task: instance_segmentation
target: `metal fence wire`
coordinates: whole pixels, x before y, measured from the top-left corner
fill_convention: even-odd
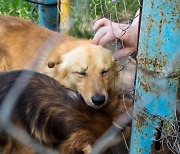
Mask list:
[[[68,3],[64,2],[70,9],[70,19],[68,25],[63,26],[64,22],[60,24],[61,29],[60,33],[63,33],[68,30],[69,35],[80,38],[91,38],[95,35],[92,31],[92,27],[96,20],[104,17],[114,22],[127,24],[127,27],[123,29],[125,33],[130,26],[133,20],[140,15],[134,16],[141,4],[139,0],[73,0]],[[126,57],[119,60],[119,64],[121,67],[120,76],[121,83],[120,92],[123,96],[123,100],[125,108],[124,114],[119,117],[116,124],[115,123],[107,130],[104,133],[92,146],[92,154],[99,154],[104,152],[107,148],[111,147],[112,148],[107,152],[116,154],[120,153],[122,154],[129,153],[130,145],[130,138],[124,138],[122,142],[115,146],[112,144],[116,139],[119,134],[123,134],[123,128],[129,127],[132,117],[133,102],[137,99],[134,95],[135,87],[134,87],[136,68],[136,58],[137,52],[132,55]],[[29,79],[33,76],[33,72],[30,74],[22,73],[17,80],[1,103],[0,110],[0,135],[7,133],[22,144],[32,147],[36,153],[46,154],[60,153],[34,140],[32,136],[19,129],[10,119],[13,108],[16,101],[23,91],[28,83]],[[161,149],[157,149],[156,145],[152,151],[152,153],[172,153],[176,154],[180,153],[180,108],[180,96],[178,95],[177,105],[176,103],[177,112],[174,113],[176,118],[174,123],[171,124],[172,133],[166,132],[162,129],[157,129],[157,134],[163,133],[162,135],[156,138],[156,143],[161,145]],[[17,16],[30,20],[33,22],[38,23],[38,15],[37,8],[44,2],[33,0],[35,1],[27,0],[1,0],[0,5],[0,12],[1,14]],[[39,62],[43,61],[49,53],[58,40],[57,40],[56,36],[52,36],[41,48],[41,50],[36,58],[32,60],[32,64],[29,68],[32,70],[36,70]],[[116,39],[105,46],[114,52],[118,52],[119,48],[123,48],[123,42],[119,43],[119,38]],[[132,104],[132,108],[127,108],[125,99],[128,99]],[[60,17],[63,14],[59,8],[59,2],[56,3]],[[159,116],[159,117],[163,122],[167,118]],[[155,115],[147,113],[152,117]],[[147,111],[143,109],[139,108],[141,110]],[[151,128],[156,127],[152,125]],[[1,144],[0,149],[1,151]]]

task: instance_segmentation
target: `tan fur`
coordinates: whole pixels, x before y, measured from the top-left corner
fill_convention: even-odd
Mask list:
[[[102,104],[105,105],[108,99],[108,91],[115,90],[114,84],[119,88],[117,75],[118,67],[112,56],[111,51],[100,46],[95,45],[91,44],[90,40],[77,39],[73,37],[67,36],[63,36],[58,33],[39,26],[25,20],[14,17],[0,15],[0,71],[18,70],[26,68],[28,64],[30,64],[35,57],[43,46],[43,45],[48,43],[48,39],[55,37],[59,42],[54,45],[50,52],[49,56],[42,62],[40,64],[37,71],[44,73],[58,80],[61,84],[70,89],[79,92],[82,96],[87,104],[95,108],[103,107],[102,105],[97,107],[92,101],[92,97],[98,95],[105,96],[105,102]],[[83,73],[86,75],[79,75],[79,73]]]

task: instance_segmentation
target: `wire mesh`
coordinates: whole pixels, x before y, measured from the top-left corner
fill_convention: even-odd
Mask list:
[[[136,12],[141,5],[139,0],[75,0],[70,2],[70,27],[69,34],[75,37],[82,38],[91,38],[94,36],[95,32],[92,31],[92,26],[98,19],[105,18],[109,19],[112,22],[118,23],[122,33],[117,39],[105,45],[110,49],[114,52],[117,52],[120,48],[124,48],[124,41],[118,42],[121,38],[131,26],[132,22],[135,18],[139,17],[139,14],[135,15]],[[19,79],[11,90],[3,101],[0,110],[0,134],[4,130],[19,141],[26,145],[30,145],[34,148],[37,153],[57,153],[57,151],[52,151],[52,149],[46,147],[34,140],[30,135],[26,134],[17,128],[9,119],[9,117],[13,108],[12,102],[16,103],[15,102],[16,98],[18,98],[26,84],[28,84],[28,80],[24,81],[22,76],[27,74],[22,74]],[[126,108],[125,99],[129,99],[132,103],[135,99],[133,94],[134,90],[134,84],[136,68],[136,52],[130,55],[127,55],[123,58],[119,60],[119,65],[121,66],[120,73],[121,84],[120,91],[123,95],[124,104],[125,108]],[[30,1],[20,0],[2,0],[0,3],[0,13],[7,15],[19,16],[19,17],[31,20],[33,22],[38,23],[38,16],[37,9],[40,1],[33,1],[36,3],[30,3]],[[131,121],[132,109],[126,109],[123,115],[118,118],[117,122],[112,125],[96,142],[92,148],[92,154],[101,153],[111,146],[112,146],[112,142],[116,140],[116,138],[127,125]],[[180,115],[180,104],[179,100],[180,96],[178,96],[177,105],[176,122],[173,124],[171,124],[172,128],[172,133],[170,134],[162,130],[158,130],[164,134],[162,138],[157,138],[157,142],[161,143],[162,147],[160,152],[164,153],[167,147],[171,153],[180,153],[180,139],[179,137],[180,123],[179,119]],[[42,47],[40,53],[37,57],[32,63],[31,69],[35,70],[34,68],[37,66],[39,61],[43,61],[43,59],[40,59],[41,55],[48,54],[49,48],[52,48],[57,41],[56,37],[54,36]],[[109,153],[129,153],[129,139],[125,138],[124,139],[123,143],[117,145],[119,146],[112,147]],[[143,111],[148,113],[150,116],[155,116],[147,111]],[[163,120],[166,120],[165,117],[157,117]],[[60,8],[59,10],[59,14],[62,15]],[[14,97],[8,97],[13,94]],[[126,25],[121,27],[121,23],[122,24]],[[112,31],[114,31],[113,26],[112,27]],[[11,106],[7,103],[10,102]],[[117,35],[114,33],[115,37]]]

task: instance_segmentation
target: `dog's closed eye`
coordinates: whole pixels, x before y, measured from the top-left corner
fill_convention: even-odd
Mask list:
[[[81,77],[83,77],[87,76],[87,73],[83,71],[77,71],[76,74]]]
[[[106,75],[107,73],[108,75],[109,69],[105,69],[101,71],[102,76]]]

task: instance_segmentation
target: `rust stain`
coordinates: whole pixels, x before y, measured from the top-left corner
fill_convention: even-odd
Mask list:
[[[161,34],[162,30],[162,26],[163,20],[161,19],[159,23],[160,24],[159,27],[159,34]]]
[[[136,152],[138,153],[142,153],[142,149],[138,148],[136,148]]]
[[[160,72],[164,72],[163,71],[164,66],[166,66],[168,62],[167,55],[161,53],[163,52],[159,51],[160,55],[159,53],[159,57],[156,57],[152,59],[148,58],[148,55],[144,55],[147,53],[145,51],[143,54],[139,54],[138,57],[138,66],[144,69],[144,70],[151,71],[153,74],[153,72],[157,74],[162,73]],[[156,46],[159,46],[159,44],[156,44]],[[154,67],[151,67],[152,66]]]
[[[161,12],[162,18],[164,16],[164,12]]]
[[[176,25],[178,29],[179,28],[180,30],[180,19],[179,17],[176,21]],[[175,27],[174,30],[176,29]]]
[[[151,32],[153,26],[154,20],[151,15],[149,15],[148,20],[148,25],[147,23],[148,27],[148,35],[150,38],[151,34],[150,36]]]
[[[46,12],[46,9],[42,8],[42,12]]]
[[[171,128],[171,123],[168,121],[164,121],[163,127],[162,128],[163,132],[172,133],[173,131],[172,126]]]
[[[140,86],[146,93],[150,91],[151,91],[151,85],[150,87],[149,83],[147,83],[141,82],[143,81],[139,79],[138,81]]]
[[[145,123],[147,125],[146,121],[147,117],[147,115],[145,115],[145,114],[141,112],[140,114],[140,112],[136,114],[135,118],[136,124],[135,123],[136,130],[137,130],[141,133],[145,135],[148,135],[144,133],[142,129],[143,127],[144,125],[145,127]]]
[[[154,1],[152,1],[152,3],[151,8],[154,9]]]

